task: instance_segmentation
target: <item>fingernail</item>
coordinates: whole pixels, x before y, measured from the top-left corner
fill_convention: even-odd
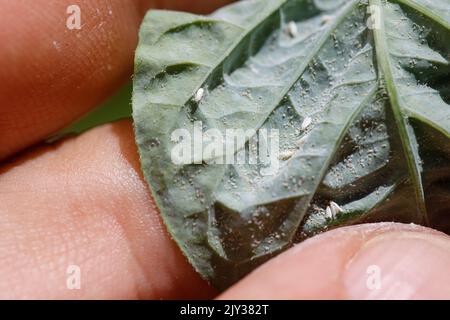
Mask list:
[[[344,272],[344,283],[348,299],[450,299],[450,241],[443,236],[411,232],[395,232],[395,233],[380,235],[365,243],[348,264]]]

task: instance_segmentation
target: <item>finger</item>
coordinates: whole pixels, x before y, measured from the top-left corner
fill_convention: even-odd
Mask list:
[[[265,264],[222,295],[220,299],[446,299],[450,298],[450,237],[422,227],[389,223],[341,228],[308,240]]]
[[[173,10],[190,11],[198,13],[208,13],[218,8],[236,0],[200,0],[195,1],[175,0],[154,0],[154,7],[161,8],[165,8]]]
[[[214,292],[193,270],[168,235],[141,175],[131,124],[127,121],[101,127],[52,147],[41,148],[4,167],[0,172],[0,275],[0,298],[87,298],[103,299],[166,298],[205,298],[213,296]],[[73,266],[81,273],[80,290],[76,290],[77,273]]]
[[[191,9],[204,11],[224,3],[224,0],[205,0],[190,2],[179,0],[164,1],[148,0],[40,0],[36,1],[16,0],[0,0],[0,42],[2,46],[0,53],[0,131],[0,160],[42,139],[73,121],[90,109],[96,106],[113,92],[131,76],[134,52],[137,42],[138,29],[145,11],[150,7],[164,6],[175,9]],[[67,25],[68,19],[72,28],[76,13],[66,11],[70,5],[79,5],[81,29],[69,29]]]

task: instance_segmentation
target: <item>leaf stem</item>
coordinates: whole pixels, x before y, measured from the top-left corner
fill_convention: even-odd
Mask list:
[[[371,5],[380,8],[380,26],[373,30],[374,35],[377,61],[380,69],[381,76],[385,78],[380,81],[384,80],[391,104],[391,108],[395,119],[407,163],[410,176],[414,188],[418,211],[419,216],[427,226],[429,224],[422,181],[420,165],[415,155],[415,151],[412,142],[413,138],[408,131],[408,126],[406,117],[402,114],[401,100],[396,87],[395,80],[393,75],[391,62],[389,56],[384,17],[382,0],[369,0]]]
[[[446,20],[441,16],[437,14],[431,10],[427,7],[419,3],[414,0],[396,0],[397,2],[405,5],[413,9],[429,18],[443,26],[445,28],[449,30],[450,30],[450,22]]]

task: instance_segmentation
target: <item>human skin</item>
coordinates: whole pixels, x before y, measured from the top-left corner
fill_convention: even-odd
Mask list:
[[[0,213],[0,298],[67,299],[172,299],[176,298],[273,299],[377,299],[450,298],[450,241],[448,236],[433,230],[416,226],[390,223],[363,225],[338,229],[307,240],[275,258],[220,295],[195,273],[167,233],[141,174],[130,120],[102,126],[52,145],[39,144],[45,137],[68,124],[100,103],[130,78],[139,24],[148,7],[160,7],[207,12],[227,1],[204,1],[53,0],[0,0],[0,43],[6,44],[0,51]],[[83,28],[73,33],[65,28],[66,9],[69,4],[78,4],[82,10]],[[70,291],[66,285],[69,265],[79,265],[81,273],[81,289]],[[380,270],[380,289],[368,286],[370,266]]]

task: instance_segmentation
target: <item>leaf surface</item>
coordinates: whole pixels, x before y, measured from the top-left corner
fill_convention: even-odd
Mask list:
[[[450,2],[446,0],[361,1],[357,0],[251,0],[235,3],[207,17],[178,12],[150,11],[143,22],[136,56],[133,95],[133,115],[143,171],[169,231],[197,271],[219,288],[226,288],[263,262],[305,238],[333,227],[361,222],[392,220],[430,225],[437,221],[443,226],[442,220],[430,206],[428,191],[449,177],[450,85]],[[173,157],[187,144],[188,162]]]

